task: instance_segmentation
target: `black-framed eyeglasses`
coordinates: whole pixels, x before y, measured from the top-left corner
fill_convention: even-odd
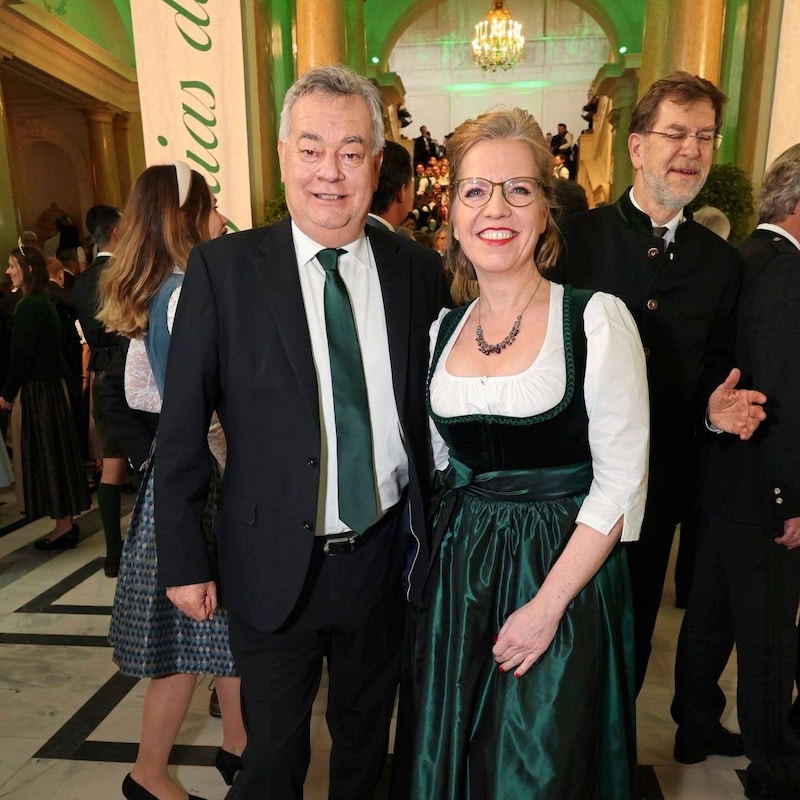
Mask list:
[[[495,187],[501,187],[502,194],[507,203],[516,207],[525,207],[534,202],[542,184],[541,180],[531,177],[514,177],[501,182],[494,182],[484,178],[472,177],[457,180],[451,184],[457,194],[459,200],[467,206],[474,208],[486,205],[492,197]]]
[[[23,256],[23,257],[27,258],[23,246],[21,236],[18,237],[18,243],[17,241],[18,248],[21,252]]]
[[[695,138],[699,147],[706,147],[713,146],[713,149],[719,149],[723,138],[721,134],[706,131],[694,133],[687,131],[661,132],[653,130],[646,130],[645,133],[657,135],[677,145],[683,146],[690,138]]]

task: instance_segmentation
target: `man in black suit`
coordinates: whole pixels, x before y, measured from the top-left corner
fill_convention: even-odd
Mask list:
[[[437,146],[426,126],[422,125],[420,128],[420,136],[414,139],[414,165],[421,164],[427,167],[431,156],[437,156]]]
[[[644,680],[674,532],[693,486],[697,427],[707,424],[748,438],[763,416],[760,393],[735,390],[738,372],[732,371],[736,302],[741,280],[741,261],[735,250],[714,233],[694,222],[687,206],[700,191],[708,174],[722,121],[723,93],[707,80],[678,71],[653,83],[632,112],[628,144],[635,175],[633,186],[625,190],[615,204],[566,217],[562,224],[566,244],[553,278],[576,286],[610,292],[624,301],[637,322],[647,358],[651,411],[651,447],[648,496],[640,542],[627,546],[634,603],[637,692]],[[734,734],[717,748],[741,754],[741,743]]]
[[[103,402],[100,398],[105,375],[122,343],[122,337],[107,332],[104,327],[95,317],[99,306],[97,293],[100,276],[115,248],[121,214],[114,206],[98,205],[89,209],[86,216],[86,226],[99,249],[90,267],[77,277],[72,296],[84,337],[91,351],[88,366],[90,378],[91,411],[100,445],[102,460],[101,475],[97,490],[98,505],[103,526],[106,543],[104,574],[110,578],[117,577],[122,548],[121,523],[121,488],[127,481],[127,463],[126,452],[108,423]]]
[[[796,144],[776,159],[766,173],[762,187],[758,227],[739,248],[745,264],[739,311],[736,356],[745,385],[757,386],[767,394],[767,418],[749,442],[708,434],[699,501],[702,512],[694,577],[678,645],[673,716],[678,725],[676,750],[683,741],[702,740],[719,727],[726,701],[718,683],[735,641],[738,666],[738,715],[748,759],[746,793],[749,798],[796,800],[800,795],[800,739],[789,723],[797,649],[796,615],[800,596],[800,299],[800,144]]]
[[[413,207],[414,195],[414,183],[412,170],[411,157],[405,147],[395,141],[386,141],[384,149],[377,188],[374,192],[367,221],[367,225],[378,225],[393,231],[404,221]]]
[[[406,597],[418,599],[427,563],[426,515],[431,469],[425,399],[429,326],[448,297],[437,254],[391,233],[364,225],[379,173],[384,138],[380,96],[372,83],[341,66],[308,70],[287,93],[281,117],[278,151],[290,217],[270,228],[231,235],[199,246],[191,254],[173,329],[160,426],[155,488],[159,578],[173,602],[193,619],[213,615],[218,596],[200,519],[207,480],[206,433],[212,411],[216,409],[228,441],[228,455],[215,529],[219,558],[219,602],[230,612],[231,647],[242,679],[243,708],[248,737],[243,770],[245,800],[300,799],[310,755],[309,722],[325,656],[329,675],[327,720],[332,739],[329,797],[338,800],[372,799],[382,770],[398,674]],[[356,421],[344,420],[339,350],[347,349],[333,321],[345,314],[361,348],[343,382],[362,389],[346,408]],[[342,481],[365,456],[360,422],[366,412],[368,477],[361,489]],[[338,306],[343,280],[351,301]],[[364,506],[355,522],[352,505]]]

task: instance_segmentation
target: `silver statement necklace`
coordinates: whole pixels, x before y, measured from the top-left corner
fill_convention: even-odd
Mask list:
[[[517,316],[508,335],[499,343],[493,344],[486,342],[481,324],[481,299],[478,300],[478,322],[476,329],[475,341],[480,352],[487,356],[500,353],[505,349],[513,344],[516,339],[520,329],[522,319],[524,314],[527,310],[539,289],[544,276],[540,273],[540,277],[535,288],[522,312]]]

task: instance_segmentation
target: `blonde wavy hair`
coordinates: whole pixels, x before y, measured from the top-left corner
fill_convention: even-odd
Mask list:
[[[532,115],[520,108],[500,107],[463,122],[448,139],[447,148],[451,177],[450,192],[450,222],[445,260],[445,268],[455,276],[461,275],[465,279],[475,281],[476,274],[473,266],[454,237],[452,223],[454,207],[459,202],[456,189],[458,179],[473,176],[461,176],[460,169],[465,155],[477,143],[487,141],[519,141],[528,146],[533,157],[535,177],[541,181],[540,197],[547,210],[553,206],[552,167],[552,155],[546,143],[540,127]],[[552,216],[548,212],[545,228],[540,235],[534,253],[534,260],[539,271],[543,272],[557,261],[559,249],[559,233]]]
[[[96,317],[109,330],[134,339],[145,334],[148,326],[148,304],[175,265],[185,270],[190,250],[197,244],[210,238],[209,219],[214,207],[214,202],[207,183],[201,174],[192,170],[187,200],[180,206],[176,169],[175,165],[156,165],[148,168],[140,175],[133,187],[120,222],[121,234],[113,257],[102,273],[99,282],[100,308]]]

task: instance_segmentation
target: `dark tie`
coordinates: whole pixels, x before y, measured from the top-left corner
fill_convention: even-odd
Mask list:
[[[662,239],[668,230],[668,226],[654,226],[652,230],[653,236],[656,238]]]
[[[334,403],[338,459],[339,518],[355,532],[363,533],[375,519],[377,510],[373,461],[372,436],[364,371],[349,294],[337,268],[338,257],[346,250],[324,249],[316,255],[325,272],[324,305]]]

